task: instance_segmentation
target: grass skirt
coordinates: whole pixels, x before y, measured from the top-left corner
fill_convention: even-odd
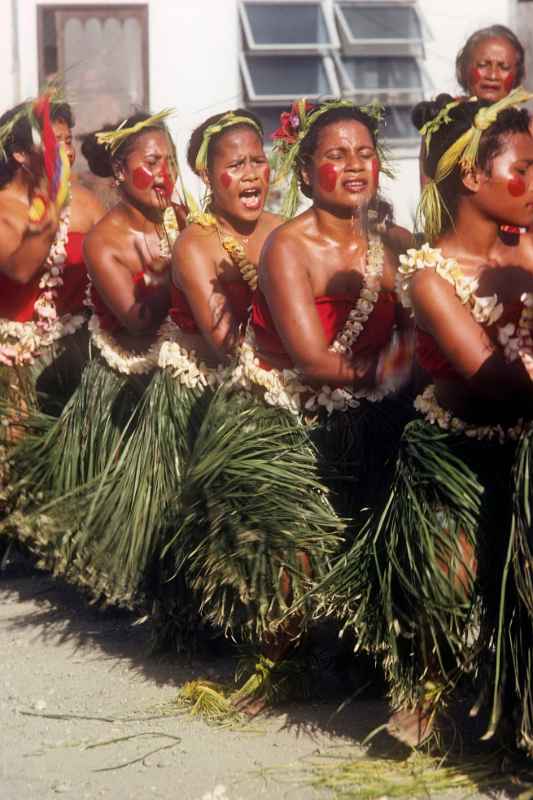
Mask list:
[[[475,440],[458,433],[451,433],[420,419],[406,426],[389,492],[354,544],[321,587],[325,605],[356,630],[359,646],[383,657],[394,705],[415,705],[437,685],[445,694],[467,675],[485,691],[482,698],[492,712],[488,736],[494,732],[502,716],[512,714],[518,722],[521,742],[531,748],[533,630],[531,572],[532,541],[530,507],[531,433],[524,433],[517,444]]]

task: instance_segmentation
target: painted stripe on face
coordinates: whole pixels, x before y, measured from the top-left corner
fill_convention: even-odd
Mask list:
[[[146,190],[152,183],[154,178],[153,174],[143,165],[134,169],[132,176],[134,186],[138,189],[142,190]]]
[[[223,187],[223,188],[227,190],[231,186],[232,180],[232,179],[228,172],[225,171],[221,174],[220,179],[221,183]]]
[[[324,191],[331,192],[335,190],[338,178],[338,174],[334,164],[327,163],[320,166],[318,170],[319,185]]]
[[[512,197],[519,197],[526,193],[526,186],[525,182],[521,176],[515,176],[509,180],[507,184],[507,188],[509,193]]]

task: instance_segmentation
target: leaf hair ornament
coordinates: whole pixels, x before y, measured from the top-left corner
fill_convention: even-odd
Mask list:
[[[113,157],[117,151],[128,138],[143,131],[145,129],[152,127],[163,127],[157,124],[162,122],[176,112],[171,108],[167,108],[127,128],[126,128],[127,118],[114,130],[97,132],[96,137],[97,144],[104,145],[109,151]]]
[[[245,124],[254,128],[262,138],[263,132],[260,126],[250,117],[236,114],[231,111],[224,114],[217,122],[210,125],[204,130],[202,137],[202,141],[195,160],[195,167],[197,172],[201,172],[207,169],[208,152],[210,143],[213,137],[229,127]]]
[[[518,87],[509,94],[492,105],[479,108],[469,129],[462,133],[440,158],[436,167],[434,177],[429,180],[423,189],[417,209],[417,221],[422,223],[425,234],[430,242],[435,241],[442,229],[443,210],[450,216],[437,185],[445,180],[458,165],[466,172],[475,169],[482,135],[494,124],[501,112],[532,99],[533,95],[522,87]],[[455,101],[442,108],[434,119],[425,124],[421,130],[428,153],[432,135],[443,125],[454,122],[448,113],[455,107],[461,105],[461,101]],[[466,102],[476,102],[474,97]]]
[[[301,144],[317,120],[329,111],[345,108],[356,109],[370,117],[376,122],[376,129],[383,117],[383,107],[376,101],[366,106],[358,106],[348,99],[330,100],[317,105],[311,104],[305,97],[294,102],[289,112],[283,112],[280,117],[280,127],[272,134],[274,155],[275,185],[288,180],[289,184],[284,197],[281,213],[286,218],[292,218],[297,210],[300,198],[298,165]],[[387,162],[387,156],[381,143],[377,143],[376,148],[380,162],[380,171],[393,178],[393,172]]]

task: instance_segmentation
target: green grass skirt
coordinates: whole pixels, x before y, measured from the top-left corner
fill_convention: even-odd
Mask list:
[[[529,477],[532,466],[533,433],[524,433],[518,443],[480,442],[417,419],[405,428],[390,488],[353,545],[320,587],[324,607],[355,629],[359,645],[383,659],[390,684],[394,705],[415,705],[435,684],[446,693],[467,677],[480,690],[480,702],[492,712],[487,736],[492,734],[503,717],[516,719],[520,742],[531,750],[533,698],[532,693],[533,624],[531,495]]]

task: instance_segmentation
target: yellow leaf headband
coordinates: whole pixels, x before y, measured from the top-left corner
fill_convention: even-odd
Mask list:
[[[321,116],[329,111],[343,108],[356,109],[380,123],[383,115],[383,108],[379,103],[374,102],[366,106],[358,106],[351,101],[344,99],[325,101],[318,106],[309,103],[304,97],[294,102],[290,112],[284,112],[281,116],[281,127],[273,134],[275,159],[275,176],[274,183],[277,184],[289,178],[289,186],[285,193],[281,212],[284,217],[290,218],[296,213],[299,201],[299,179],[297,167],[301,144],[309,131]],[[383,146],[377,139],[376,131],[376,148],[381,164],[381,171],[393,178],[393,172],[388,163],[387,155]]]
[[[447,178],[458,164],[464,171],[475,169],[482,134],[495,122],[502,111],[532,99],[533,95],[522,87],[518,87],[493,105],[481,107],[477,112],[470,128],[462,134],[445,152],[438,161],[433,179],[428,181],[422,192],[417,211],[417,219],[423,219],[425,234],[431,242],[438,236],[442,229],[442,221],[443,201],[437,185]],[[455,101],[446,106],[420,130],[425,139],[427,153],[432,135],[443,125],[453,121],[448,113],[461,102]],[[472,98],[469,102],[473,102],[476,98]]]
[[[127,139],[133,135],[139,133],[144,129],[155,126],[174,113],[174,109],[168,108],[129,127],[125,127],[127,120],[124,120],[115,130],[109,131],[103,131],[96,133],[96,139],[98,143],[105,146],[113,156],[123,143]]]
[[[212,138],[224,130],[235,125],[244,124],[249,125],[256,129],[259,134],[262,138],[263,132],[259,125],[251,118],[247,116],[237,115],[233,112],[228,112],[221,117],[217,122],[210,125],[204,130],[202,137],[202,141],[195,160],[195,166],[197,173],[207,169],[207,161],[209,145]]]

